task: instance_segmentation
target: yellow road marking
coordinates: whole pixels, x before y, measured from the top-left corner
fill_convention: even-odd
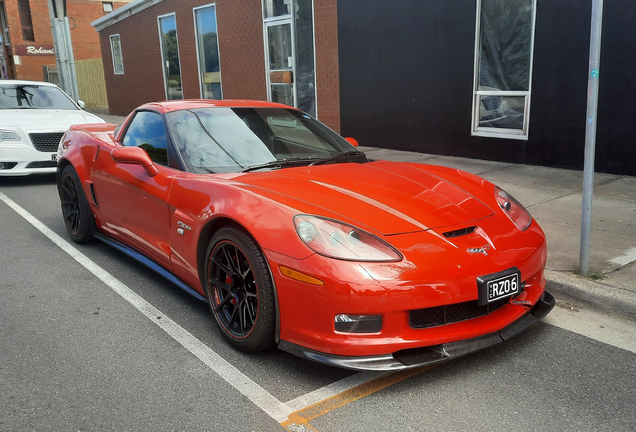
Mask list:
[[[416,368],[394,373],[377,378],[319,402],[308,407],[304,408],[289,415],[288,420],[280,424],[287,430],[293,432],[303,432],[307,431],[318,432],[308,422],[314,419],[330,412],[340,407],[407,379],[439,365],[433,365]]]

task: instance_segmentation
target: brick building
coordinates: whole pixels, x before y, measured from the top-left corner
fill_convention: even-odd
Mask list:
[[[394,3],[381,0],[137,0],[93,23],[100,35],[110,111],[123,116],[140,104],[151,101],[184,98],[245,98],[278,101],[303,109],[344,135],[354,137],[363,145],[517,163],[582,169],[584,157],[588,76],[601,76],[597,133],[596,170],[602,172],[636,175],[636,107],[636,74],[636,1],[616,0],[605,7],[601,56],[602,73],[589,70],[589,41],[592,0],[463,0],[441,1],[403,0]]]
[[[294,0],[296,11],[291,13],[292,0],[265,1],[267,15],[264,20],[260,0],[173,0],[136,0],[120,10],[92,23],[100,33],[110,113],[124,115],[143,102],[179,98],[269,99],[295,105],[316,116],[336,130],[340,128],[336,0]],[[265,52],[265,39],[272,52]]]
[[[0,78],[13,78],[40,81],[44,80],[43,65],[55,65],[55,60],[49,10],[47,0],[0,0]],[[102,1],[98,0],[67,0],[67,11],[75,60],[83,60],[101,58],[99,37],[90,23],[133,0]]]

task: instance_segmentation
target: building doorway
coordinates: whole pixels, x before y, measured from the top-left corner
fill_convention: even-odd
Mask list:
[[[268,100],[296,107],[316,117],[315,62],[314,30],[313,19],[313,0],[263,0],[265,57]]]

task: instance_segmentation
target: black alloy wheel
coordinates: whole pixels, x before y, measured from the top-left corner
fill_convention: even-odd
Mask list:
[[[234,337],[238,339],[242,339],[250,335],[257,323],[258,305],[258,292],[252,269],[246,257],[237,245],[229,241],[223,241],[216,245],[211,258],[210,280],[214,309],[226,330]]]
[[[212,239],[208,248],[205,273],[206,282],[205,289],[211,310],[225,337],[231,344],[242,351],[249,352],[260,351],[269,348],[273,345],[275,320],[273,285],[263,253],[252,238],[243,231],[233,227],[227,227],[218,231]]]
[[[72,177],[68,173],[62,177],[61,187],[62,189],[61,203],[63,216],[67,229],[72,235],[77,233],[80,228],[80,214],[79,197],[75,183]]]
[[[94,220],[87,201],[81,186],[80,181],[73,167],[69,165],[64,169],[58,186],[58,190],[61,202],[62,213],[67,230],[74,241],[80,243],[84,243],[93,240],[92,228],[93,230]]]

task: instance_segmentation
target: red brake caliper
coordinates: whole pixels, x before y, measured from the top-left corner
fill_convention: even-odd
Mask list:
[[[226,283],[231,285],[232,284],[232,280],[231,276],[227,275],[226,278]],[[232,304],[235,305],[236,305],[236,300],[234,297],[231,301]]]

